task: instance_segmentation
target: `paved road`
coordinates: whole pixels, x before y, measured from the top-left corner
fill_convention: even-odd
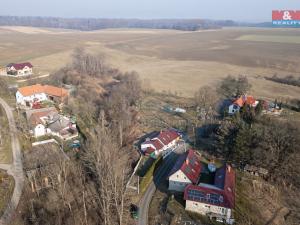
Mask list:
[[[0,225],[5,225],[9,223],[12,218],[19,203],[23,188],[24,182],[23,167],[22,162],[22,158],[19,141],[18,139],[16,126],[12,110],[10,106],[0,97],[0,103],[3,107],[6,113],[8,119],[9,125],[9,129],[11,140],[11,144],[13,155],[13,164],[0,164],[0,168],[7,170],[8,174],[12,175],[15,181],[15,185],[12,197],[4,213],[0,219]]]
[[[144,195],[140,201],[139,206],[139,214],[138,225],[147,225],[148,223],[148,216],[149,206],[152,198],[156,190],[156,186],[155,184],[159,183],[164,180],[174,165],[178,156],[178,154],[182,153],[184,151],[184,147],[180,146],[165,159],[164,160],[163,164],[159,167],[155,174],[154,179],[148,187]]]

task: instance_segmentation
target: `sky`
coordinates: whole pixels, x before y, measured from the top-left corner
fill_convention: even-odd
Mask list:
[[[246,22],[257,22],[270,21],[272,10],[284,9],[300,10],[300,0],[0,0],[0,15],[23,16],[40,16],[63,17],[98,18],[135,18],[146,19],[169,18],[190,18],[213,19],[228,19]]]

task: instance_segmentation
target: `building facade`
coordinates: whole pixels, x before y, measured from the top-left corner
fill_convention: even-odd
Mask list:
[[[62,102],[68,95],[68,91],[63,88],[60,88],[48,85],[44,85],[36,84],[37,85],[28,86],[19,88],[17,92],[16,93],[16,101],[17,105],[27,106],[28,107],[32,108],[35,103],[46,101]]]
[[[154,152],[157,155],[161,154],[162,152],[168,150],[166,149],[174,148],[177,144],[181,137],[179,133],[173,129],[169,129],[162,131],[155,137],[151,139],[147,140],[141,144],[141,151],[145,154],[150,154]]]
[[[208,184],[200,183],[196,185],[191,184],[186,187],[184,191],[184,198],[186,202],[185,210],[205,215],[218,221],[225,222],[232,225],[234,221],[232,213],[235,203],[235,173],[233,169],[229,165],[225,165],[217,170],[215,174],[214,183],[212,184]]]
[[[168,188],[170,191],[183,192],[188,184],[196,184],[198,183],[201,171],[201,166],[200,157],[194,150],[190,149],[186,153],[181,155],[176,162],[169,175],[168,179],[169,183],[169,187]]]
[[[7,75],[16,76],[28,76],[33,74],[33,67],[31,63],[27,62],[25,63],[12,63],[6,66],[6,71]]]

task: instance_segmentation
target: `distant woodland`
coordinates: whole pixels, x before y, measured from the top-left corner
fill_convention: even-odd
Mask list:
[[[96,30],[100,29],[113,28],[138,28],[161,29],[172,29],[188,31],[193,31],[201,29],[216,29],[221,28],[227,26],[235,26],[240,25],[233,21],[229,20],[214,20],[192,19],[155,19],[151,20],[131,19],[105,19],[83,18],[67,18],[45,17],[28,17],[6,16],[0,16],[0,26],[22,26],[43,27],[56,28],[71,29],[75,29],[85,31]]]

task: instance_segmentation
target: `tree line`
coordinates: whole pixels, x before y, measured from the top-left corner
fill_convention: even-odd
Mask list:
[[[265,77],[265,79],[273,81],[279,83],[281,83],[294,86],[300,87],[300,78],[298,77],[296,77],[292,75],[288,75],[284,77],[279,77],[276,75],[271,76],[273,77]]]
[[[23,26],[44,27],[57,28],[72,29],[76,29],[86,31],[102,29],[111,28],[139,28],[162,29],[173,29],[178,30],[193,31],[201,29],[214,29],[221,28],[225,26],[232,26],[237,25],[234,21],[228,20],[214,20],[192,19],[153,19],[149,20],[135,19],[101,19],[91,18],[87,19],[81,18],[69,18],[47,17],[34,17],[4,16],[0,16],[0,26]]]

